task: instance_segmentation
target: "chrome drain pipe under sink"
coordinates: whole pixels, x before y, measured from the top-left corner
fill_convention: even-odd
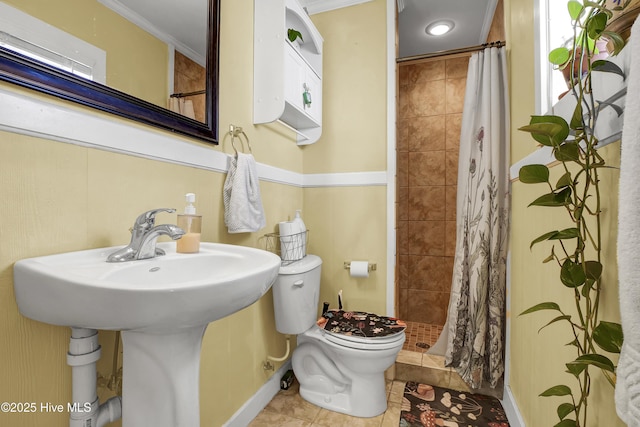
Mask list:
[[[68,411],[70,415],[69,427],[101,427],[120,418],[122,413],[122,404],[120,396],[113,397],[100,406],[97,394],[97,377],[96,362],[100,359],[101,348],[98,342],[98,333],[96,329],[78,328],[72,327],[67,363],[72,369],[72,402],[68,404]]]

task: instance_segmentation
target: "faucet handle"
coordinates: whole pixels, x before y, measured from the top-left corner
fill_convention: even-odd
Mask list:
[[[156,209],[150,210],[139,215],[136,220],[133,228],[146,227],[152,228],[155,224],[155,217],[158,213],[163,212],[171,213],[175,212],[175,208],[160,208]]]

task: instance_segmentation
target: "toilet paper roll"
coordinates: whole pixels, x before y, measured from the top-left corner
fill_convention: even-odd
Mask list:
[[[283,261],[295,261],[301,259],[305,256],[305,249],[300,234],[293,222],[285,221],[279,223],[279,228],[281,247],[281,251],[280,256]]]
[[[280,236],[289,236],[293,234],[295,234],[293,222],[288,221],[284,221],[279,223],[279,232]]]
[[[350,276],[353,277],[360,278],[369,277],[369,263],[366,261],[351,261],[350,266]]]

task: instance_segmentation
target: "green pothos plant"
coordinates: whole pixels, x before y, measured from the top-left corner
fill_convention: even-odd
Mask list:
[[[298,37],[302,42],[304,41],[302,36],[301,32],[298,31],[294,29],[291,28],[287,30],[287,35],[288,39],[293,43]]]
[[[570,121],[555,115],[532,116],[529,124],[519,129],[530,133],[539,144],[551,147],[562,173],[556,182],[551,181],[548,166],[539,164],[523,166],[518,179],[525,184],[546,184],[547,191],[532,202],[529,206],[555,208],[564,212],[562,223],[571,227],[546,232],[532,241],[531,246],[544,242],[551,243],[550,255],[542,262],[553,262],[559,266],[559,285],[564,286],[573,296],[572,307],[562,307],[555,301],[542,302],[526,310],[522,314],[548,310],[557,314],[541,328],[557,323],[566,325],[570,339],[568,345],[575,349],[576,357],[565,363],[569,384],[556,385],[542,392],[540,396],[561,396],[563,402],[556,408],[559,420],[555,427],[587,427],[588,400],[592,383],[591,376],[595,370],[600,370],[611,386],[612,395],[616,379],[616,367],[608,354],[620,352],[623,339],[621,324],[600,320],[600,305],[603,286],[616,286],[616,283],[603,283],[603,270],[608,267],[602,264],[603,243],[601,225],[602,203],[599,174],[608,167],[597,150],[598,139],[594,133],[599,111],[607,105],[594,101],[591,76],[593,72],[610,72],[619,74],[624,78],[622,70],[612,62],[604,60],[591,60],[595,53],[595,42],[606,37],[615,55],[624,47],[624,41],[619,34],[606,30],[607,24],[614,10],[624,9],[630,1],[607,8],[605,0],[582,1],[570,0],[568,6],[574,31],[573,46],[554,49],[548,59],[560,70],[568,68],[572,95],[578,101]]]

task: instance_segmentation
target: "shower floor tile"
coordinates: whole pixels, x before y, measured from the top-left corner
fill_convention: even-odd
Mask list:
[[[406,339],[402,350],[424,353],[435,343],[443,329],[443,326],[407,321],[407,327],[405,331]]]

